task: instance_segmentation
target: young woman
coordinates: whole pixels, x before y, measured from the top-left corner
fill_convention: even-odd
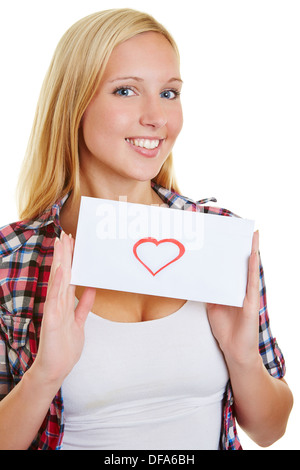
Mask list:
[[[172,149],[183,124],[180,94],[182,84],[177,47],[167,31],[149,15],[131,10],[123,9],[100,12],[83,19],[68,30],[59,43],[43,85],[20,183],[20,221],[2,228],[0,234],[0,449],[240,449],[234,418],[259,445],[268,446],[283,435],[292,405],[292,395],[284,379],[284,360],[270,329],[263,273],[259,260],[257,232],[253,238],[253,249],[250,257],[247,290],[243,308],[238,308],[100,289],[81,288],[70,285],[71,264],[81,195],[117,200],[126,194],[128,202],[147,204],[166,204],[174,209],[195,210],[226,216],[233,215],[228,211],[194,202],[180,195],[173,175]]]

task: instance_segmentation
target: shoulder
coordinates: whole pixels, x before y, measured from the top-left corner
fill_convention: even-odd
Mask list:
[[[55,236],[59,236],[61,231],[59,220],[60,211],[63,205],[69,196],[69,193],[56,201],[50,208],[46,210],[38,217],[32,220],[22,220],[0,227],[0,260],[15,253],[19,250],[25,249],[28,251],[36,252],[43,244],[51,244],[51,240],[54,241]]]
[[[0,263],[9,257],[11,258],[16,257],[21,261],[21,253],[25,252],[27,253],[31,252],[33,253],[40,249],[42,245],[47,244],[55,235],[55,229],[53,225],[54,224],[46,225],[34,222],[29,224],[25,221],[18,221],[0,228]]]
[[[213,204],[217,202],[216,198],[212,197],[201,199],[196,201],[177,192],[173,190],[165,188],[153,182],[152,187],[157,193],[161,198],[165,204],[172,208],[176,209],[192,211],[196,212],[200,212],[208,214],[225,216],[234,217],[239,217],[231,211],[227,209],[213,205]]]
[[[208,214],[224,216],[231,217],[239,217],[238,215],[229,210],[225,208],[208,205],[203,204],[201,201],[197,201],[195,204],[198,211],[201,212]]]
[[[60,235],[61,229],[59,221],[60,212],[63,205],[71,193],[67,193],[56,201],[53,205],[43,212],[40,216],[33,220],[22,220],[0,227],[0,259],[14,253],[23,248],[28,250],[35,251],[41,246],[41,242],[45,241],[46,244],[54,238]]]
[[[0,228],[0,259],[5,257],[11,254],[17,250],[24,245],[33,234],[33,230],[28,228],[25,223],[20,221],[21,222],[16,222],[7,225]]]

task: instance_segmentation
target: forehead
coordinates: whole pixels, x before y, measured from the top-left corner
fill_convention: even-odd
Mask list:
[[[163,34],[152,32],[147,32],[139,34],[115,47],[111,55],[105,70],[103,78],[108,80],[117,76],[125,76],[142,74],[151,71],[154,73],[160,72],[161,75],[167,74],[179,76],[179,59],[173,47]]]

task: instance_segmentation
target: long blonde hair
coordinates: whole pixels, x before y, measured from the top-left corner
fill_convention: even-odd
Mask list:
[[[96,91],[112,51],[117,45],[138,34],[149,31],[159,32],[167,38],[179,56],[177,46],[169,32],[150,15],[130,9],[112,9],[90,15],[78,21],[62,37],[57,47],[42,86],[31,133],[18,184],[18,200],[19,214],[22,219],[34,219],[55,202],[59,198],[72,191],[76,198],[80,195],[78,141],[78,131],[83,114]],[[172,152],[168,157],[154,181],[169,189],[178,190],[174,176]]]

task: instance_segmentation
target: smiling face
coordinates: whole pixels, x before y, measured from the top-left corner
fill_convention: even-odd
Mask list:
[[[115,48],[110,57],[99,87],[83,117],[79,137],[79,148],[81,171],[95,175],[100,174],[110,179],[144,181],[148,181],[155,177],[169,154],[182,127],[182,112],[180,98],[181,83],[178,57],[168,40],[161,33],[147,32],[138,35],[122,43]]]

